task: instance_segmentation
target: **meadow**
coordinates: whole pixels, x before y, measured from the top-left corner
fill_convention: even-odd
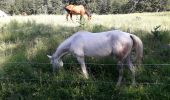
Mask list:
[[[42,15],[20,16],[11,16],[4,18],[0,18],[0,90],[0,99],[5,100],[7,99],[12,100],[35,100],[40,99],[44,100],[83,99],[94,99],[108,100],[112,99],[123,100],[166,100],[170,99],[170,27],[170,12],[160,12],[158,13],[141,13],[127,14],[105,15],[92,15],[92,20],[90,21],[85,20],[81,22],[79,20],[79,16],[73,16],[73,20],[66,21],[65,15]],[[83,30],[94,32],[99,32],[117,29],[134,34],[140,37],[144,45],[144,57],[141,66],[137,70],[137,74],[136,78],[137,84],[135,87],[131,86],[131,75],[128,69],[125,69],[123,83],[120,88],[115,88],[115,82],[117,81],[118,73],[114,58],[97,59],[93,58],[86,58],[90,79],[87,80],[83,78],[80,67],[75,58],[68,54],[64,59],[64,68],[54,74],[52,72],[52,68],[46,54],[52,54],[61,42],[73,34],[78,31]]]

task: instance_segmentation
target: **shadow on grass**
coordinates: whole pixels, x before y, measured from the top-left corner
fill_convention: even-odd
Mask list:
[[[6,79],[0,82],[4,84],[0,90],[0,96],[3,100],[9,97],[25,98],[36,99],[46,98],[51,99],[55,98],[66,99],[72,99],[76,98],[81,99],[93,99],[97,98],[110,99],[138,99],[142,98],[147,99],[152,97],[157,98],[158,96],[153,92],[159,88],[156,86],[147,86],[139,85],[140,89],[136,88],[127,87],[123,85],[123,88],[119,90],[115,89],[115,81],[117,81],[118,74],[116,69],[116,65],[113,66],[109,65],[100,65],[101,64],[116,64],[113,58],[100,59],[88,58],[86,59],[87,63],[95,63],[99,65],[92,64],[87,64],[90,77],[90,79],[88,80],[83,79],[79,65],[74,57],[69,55],[64,58],[64,62],[69,64],[65,64],[63,69],[57,73],[55,75],[51,73],[52,71],[51,65],[49,63],[49,59],[45,56],[48,54],[52,54],[56,49],[61,42],[76,32],[80,30],[85,29],[85,27],[67,27],[59,26],[55,27],[51,25],[38,24],[34,22],[19,23],[15,21],[10,22],[5,28],[6,31],[2,34],[2,41],[7,44],[5,53],[9,55],[4,56],[6,59],[2,66],[3,66],[3,73],[1,77]],[[168,63],[170,60],[169,48],[165,48],[161,45],[169,43],[170,37],[166,36],[167,40],[163,39],[155,38],[154,35],[149,33],[142,30],[142,31],[133,32],[143,40],[144,46],[144,59],[143,63],[147,63],[151,64],[158,63]],[[143,72],[140,73],[140,76],[137,76],[137,81],[142,82],[159,82],[163,80],[167,80],[168,77],[164,77],[165,73],[170,72],[169,68],[165,68],[145,67]],[[99,32],[101,31],[112,30],[100,25],[97,25],[92,27],[88,27],[86,30],[93,32]],[[129,74],[125,77],[124,82],[130,82],[130,76],[129,72],[124,72]],[[170,33],[167,31],[163,32],[159,31],[162,37]],[[160,96],[165,98],[164,94],[169,90],[165,89]],[[13,48],[7,47],[11,44],[15,45]],[[167,85],[162,85],[161,89],[168,87]],[[151,92],[151,94],[145,94],[145,92]],[[161,47],[165,49],[160,50]],[[170,76],[168,73],[166,76]],[[162,90],[158,90],[159,93]],[[121,95],[124,98],[120,98]]]

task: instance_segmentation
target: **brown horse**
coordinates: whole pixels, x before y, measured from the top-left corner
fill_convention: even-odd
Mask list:
[[[70,18],[72,21],[72,15],[80,15],[80,21],[85,14],[88,16],[88,20],[92,19],[91,18],[91,14],[87,11],[83,5],[79,5],[75,6],[77,5],[71,5],[71,4],[64,7],[64,8],[67,12],[66,18],[68,22],[68,17],[70,14]]]

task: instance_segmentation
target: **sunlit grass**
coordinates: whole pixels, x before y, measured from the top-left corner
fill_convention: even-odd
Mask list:
[[[141,30],[150,31],[156,26],[161,25],[161,29],[164,30],[170,30],[170,12],[162,12],[160,13],[143,13],[125,14],[121,14],[103,15],[97,15],[93,14],[92,16],[92,20],[91,21],[87,21],[88,23],[88,25],[95,25],[95,24],[99,25],[103,25],[110,28],[113,27],[117,29],[122,29],[126,30],[129,29],[132,31],[137,30]],[[73,20],[72,22],[69,18],[69,21],[66,21],[66,16],[64,15],[32,15],[28,16],[13,16],[4,18],[0,18],[0,25],[9,23],[12,20],[16,20],[19,22],[27,22],[28,20],[33,21],[34,21],[37,23],[49,24],[57,26],[57,25],[64,26],[72,26],[72,27],[81,25],[80,24],[79,19],[79,15],[75,15],[73,16]],[[87,19],[87,16],[84,16],[85,19]]]

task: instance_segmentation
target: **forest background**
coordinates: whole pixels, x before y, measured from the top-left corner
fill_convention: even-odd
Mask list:
[[[21,12],[25,12],[29,15],[36,14],[64,14],[65,12],[63,8],[65,6],[69,4],[74,4],[76,5],[81,4],[85,6],[91,13],[102,14],[114,14],[121,13],[144,12],[152,12],[169,11],[170,9],[170,0],[1,0],[0,3],[0,9],[11,15],[17,15],[23,13]]]

